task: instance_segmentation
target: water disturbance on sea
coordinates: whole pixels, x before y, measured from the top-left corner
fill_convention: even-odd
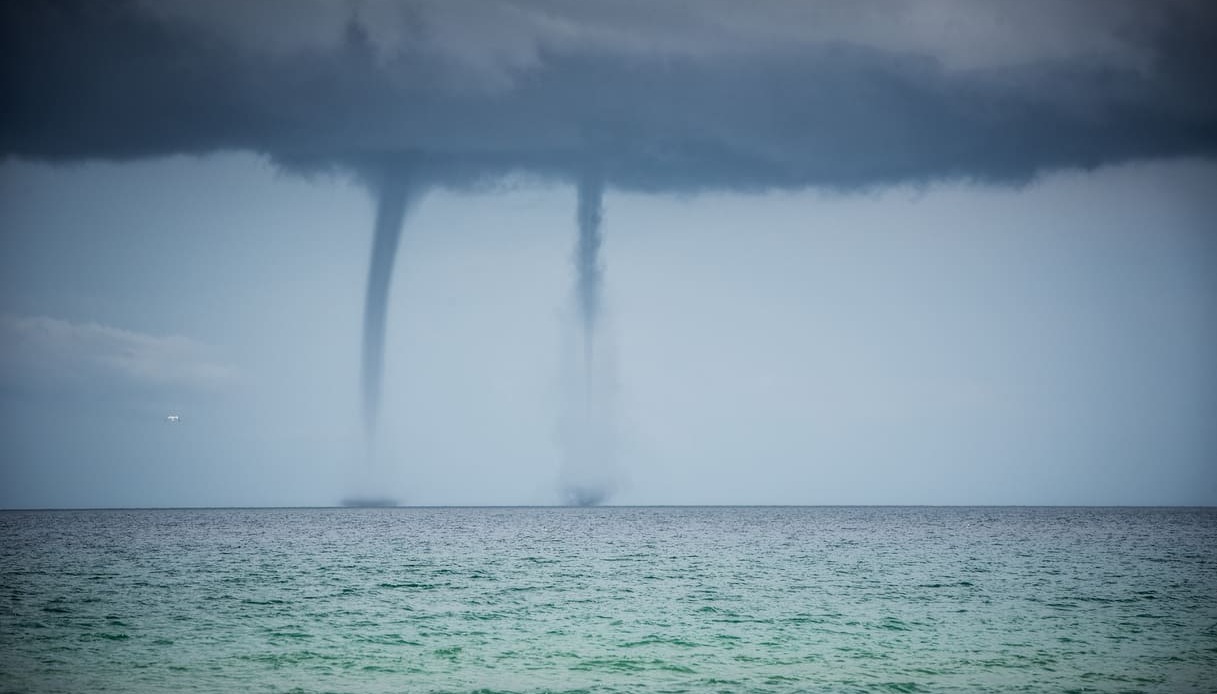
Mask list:
[[[1217,678],[1217,509],[975,508],[614,508],[610,507],[64,511],[0,512],[0,690],[9,692],[324,691],[365,692],[959,692],[1008,691],[1165,692],[1212,691]]]

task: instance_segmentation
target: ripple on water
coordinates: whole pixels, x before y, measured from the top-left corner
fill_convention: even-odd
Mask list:
[[[407,509],[0,512],[0,691],[161,691],[554,692],[759,692],[1210,691],[1217,666],[1217,511],[1202,509],[924,509],[916,508]]]

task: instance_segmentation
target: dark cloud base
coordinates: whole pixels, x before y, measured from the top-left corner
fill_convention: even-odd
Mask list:
[[[1165,3],[1144,48],[1154,56],[1148,71],[1123,70],[1083,61],[1046,60],[997,69],[949,71],[932,57],[844,43],[779,43],[687,57],[538,46],[538,63],[517,70],[506,88],[477,89],[422,43],[407,40],[387,58],[378,55],[355,20],[335,48],[259,53],[213,30],[151,16],[132,2],[60,1],[4,4],[0,12],[0,81],[6,101],[0,127],[0,153],[44,160],[116,159],[240,150],[262,152],[290,169],[373,168],[383,159],[409,158],[421,176],[441,185],[467,186],[514,170],[573,180],[592,161],[610,186],[651,192],[805,187],[854,188],[894,182],[949,178],[999,182],[1023,182],[1043,169],[1094,166],[1138,158],[1217,153],[1217,87],[1211,66],[1217,64],[1217,31],[1211,22],[1173,21]]]

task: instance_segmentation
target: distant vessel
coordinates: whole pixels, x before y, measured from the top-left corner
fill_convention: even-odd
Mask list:
[[[399,506],[399,501],[388,497],[349,497],[341,501],[341,505],[345,507],[358,508],[382,508],[395,507]]]
[[[166,421],[169,423],[180,423],[180,415],[175,414],[171,414],[166,417]]]

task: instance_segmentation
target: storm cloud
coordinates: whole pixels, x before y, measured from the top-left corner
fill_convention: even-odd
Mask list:
[[[289,172],[337,171],[354,175],[377,199],[364,309],[362,392],[369,475],[365,490],[380,491],[374,452],[381,397],[391,277],[404,221],[435,187],[477,188],[514,174],[573,185],[577,197],[574,301],[582,344],[581,377],[559,419],[562,496],[570,503],[600,503],[621,486],[615,466],[614,366],[604,286],[602,210],[605,195],[624,190],[667,195],[816,188],[845,191],[947,180],[1018,186],[1056,168],[1090,169],[1134,160],[1217,155],[1217,8],[1200,0],[927,0],[922,2],[735,0],[481,0],[415,1],[241,0],[50,0],[0,3],[0,158],[63,164],[251,151]],[[140,358],[111,363],[111,370],[159,375],[158,343],[86,328],[84,342]]]
[[[535,2],[207,3],[61,0],[3,4],[0,46],[5,113],[0,119],[0,154],[44,160],[116,159],[248,149],[295,168],[364,167],[386,154],[410,156],[421,176],[437,184],[467,185],[513,170],[573,180],[592,161],[611,187],[648,191],[750,190],[815,186],[847,188],[946,178],[1015,183],[1056,167],[1088,167],[1137,158],[1213,153],[1217,143],[1217,94],[1210,65],[1217,64],[1217,12],[1207,3],[1135,1],[924,3]]]

